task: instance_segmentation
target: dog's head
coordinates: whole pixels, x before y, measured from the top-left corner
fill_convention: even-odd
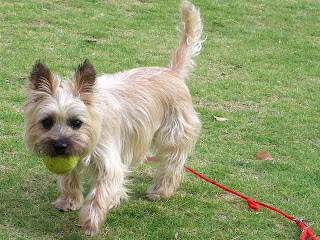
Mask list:
[[[44,63],[37,61],[33,67],[26,85],[27,97],[24,108],[25,126],[24,134],[26,146],[36,154],[54,156],[59,156],[77,155],[83,157],[87,156],[93,150],[99,139],[101,127],[101,117],[99,113],[99,102],[97,98],[96,76],[96,72],[92,64],[87,59],[83,64],[79,65],[72,80],[61,83],[61,79],[57,75],[53,74],[50,70]]]

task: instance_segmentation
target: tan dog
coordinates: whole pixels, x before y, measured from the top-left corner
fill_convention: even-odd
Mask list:
[[[185,162],[198,136],[201,125],[193,106],[191,96],[185,82],[194,65],[193,58],[201,51],[201,44],[202,24],[199,11],[190,3],[185,1],[181,6],[182,23],[181,30],[181,39],[178,47],[174,51],[168,68],[152,67],[144,67],[113,74],[108,74],[97,77],[93,65],[87,60],[79,66],[72,80],[61,82],[60,78],[52,73],[46,65],[38,61],[33,67],[27,85],[28,96],[25,105],[25,142],[28,148],[39,155],[60,156],[78,155],[81,159],[75,169],[65,175],[59,175],[59,184],[61,195],[54,205],[58,209],[63,211],[80,209],[80,222],[86,235],[92,235],[96,233],[103,222],[109,209],[119,204],[122,199],[127,199],[126,178],[130,166],[134,165],[143,161],[148,151],[152,152],[158,163],[158,171],[154,183],[147,192],[147,196],[151,199],[167,198],[173,194],[182,179]],[[83,201],[80,173],[87,169],[91,177],[91,188],[89,193]]]

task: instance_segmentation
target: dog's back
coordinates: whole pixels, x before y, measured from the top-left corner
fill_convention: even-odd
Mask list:
[[[144,157],[149,148],[152,147],[155,153],[159,152],[160,145],[173,146],[177,145],[177,142],[185,141],[184,147],[187,155],[190,151],[193,144],[199,132],[201,124],[193,107],[190,93],[185,83],[185,79],[188,77],[194,66],[194,57],[200,53],[202,43],[201,36],[203,28],[199,10],[194,7],[190,2],[184,1],[180,7],[182,21],[181,24],[181,34],[180,41],[177,48],[173,52],[168,68],[150,67],[146,67],[134,69],[110,75],[104,75],[98,78],[98,82],[104,90],[103,93],[107,107],[114,107],[119,110],[118,119],[122,137],[120,138],[127,140],[121,144],[125,154],[122,158],[125,164],[129,164],[140,162]],[[114,99],[111,103],[115,106],[110,106],[110,99]],[[107,109],[106,118],[110,117]]]

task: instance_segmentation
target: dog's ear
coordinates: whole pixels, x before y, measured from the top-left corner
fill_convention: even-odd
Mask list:
[[[30,74],[27,85],[29,89],[34,90],[45,92],[49,94],[53,94],[58,87],[59,85],[59,80],[52,74],[50,70],[45,64],[38,60],[34,65]]]
[[[96,71],[94,67],[89,61],[90,60],[86,60],[81,64],[79,65],[75,73],[74,78],[74,87],[76,91],[80,94],[80,96],[84,94],[89,94],[93,92],[95,87],[96,81]]]

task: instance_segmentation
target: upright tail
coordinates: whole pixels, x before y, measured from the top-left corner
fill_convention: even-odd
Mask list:
[[[194,5],[187,1],[184,1],[180,7],[181,17],[182,19],[180,29],[181,33],[180,42],[177,48],[173,51],[171,60],[169,66],[169,68],[178,73],[182,79],[187,78],[193,69],[195,64],[193,58],[199,54],[202,47],[203,40],[201,40],[202,31],[203,27],[200,15],[200,12]]]

